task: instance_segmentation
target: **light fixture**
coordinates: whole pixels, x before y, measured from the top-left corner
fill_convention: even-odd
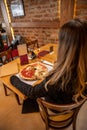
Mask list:
[[[12,29],[11,23],[11,19],[8,7],[7,2],[7,0],[4,0],[5,5],[8,17],[9,24],[11,29],[12,38],[15,39],[14,34],[13,27]]]
[[[76,16],[76,0],[74,2],[74,13],[73,18],[77,17]]]

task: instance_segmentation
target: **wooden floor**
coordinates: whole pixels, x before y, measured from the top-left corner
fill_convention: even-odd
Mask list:
[[[9,96],[5,96],[4,93],[3,87],[1,83],[0,84],[0,130],[45,130],[45,126],[39,114],[40,113],[35,113],[23,114],[21,113],[22,107],[22,106],[17,104],[16,100],[13,93],[9,91],[7,92],[9,92]],[[87,130],[87,101],[83,106],[81,110],[80,109],[80,114],[78,116],[77,125],[77,129],[75,130]],[[72,130],[72,127],[70,127],[66,130]]]

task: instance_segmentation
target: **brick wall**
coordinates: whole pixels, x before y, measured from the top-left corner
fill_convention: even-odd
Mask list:
[[[21,17],[12,17],[12,13],[10,11],[12,21],[13,23],[15,22],[19,23],[17,22],[25,22],[23,23],[30,22],[35,22],[50,21],[57,21],[58,19],[59,12],[58,11],[58,0],[32,0],[34,1],[30,0],[24,0],[24,4],[25,16]],[[40,45],[41,45],[51,42],[57,42],[58,40],[58,36],[56,34],[58,34],[58,29],[48,28],[25,28],[21,27],[23,28],[14,28],[15,35],[20,35],[24,37],[29,37],[31,39],[34,37],[38,39]],[[53,37],[53,33],[54,35],[55,33],[56,37]],[[10,5],[9,8],[10,10]]]
[[[10,0],[8,2],[8,4],[11,17],[12,23],[21,23],[34,22],[51,21],[49,22],[54,21],[58,21],[59,17],[59,10],[58,12],[59,6],[59,0],[23,0],[24,2],[24,4],[25,16],[21,17],[12,17],[12,15],[10,7]],[[52,42],[55,43],[53,42],[57,43],[58,41],[58,34],[59,28],[46,28],[48,27],[44,28],[38,27],[39,28],[35,27],[14,27],[14,31],[15,35],[20,35],[24,37],[35,38],[37,38],[39,42],[40,46],[41,45]],[[87,0],[76,0],[76,9],[75,13],[76,17],[80,17],[80,18],[82,17],[87,19]],[[64,5],[64,6],[66,10],[65,4],[64,2]],[[64,15],[68,17],[68,15],[66,14]],[[0,17],[1,15],[1,10],[0,12]],[[62,13],[61,11],[61,15],[63,15]],[[0,20],[2,19],[1,17]],[[67,1],[63,1],[65,2]],[[62,18],[64,18],[63,16]]]
[[[75,11],[76,17],[83,18],[87,19],[87,0],[76,0],[76,13]]]
[[[58,1],[60,0],[24,0],[23,4],[24,3],[25,16],[23,17],[16,18],[18,17],[14,18],[12,16],[12,22],[26,22],[24,21],[28,22],[32,21],[30,22],[35,21],[52,21],[58,19]]]

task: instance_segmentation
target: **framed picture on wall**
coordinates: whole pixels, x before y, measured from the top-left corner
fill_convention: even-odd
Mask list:
[[[11,3],[11,9],[12,15],[13,17],[24,16],[24,11],[23,0],[12,0]]]

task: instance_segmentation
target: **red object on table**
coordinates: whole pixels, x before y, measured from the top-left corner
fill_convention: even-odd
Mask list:
[[[37,57],[39,58],[44,56],[50,52],[45,50],[44,50],[40,52],[39,52]]]
[[[28,64],[28,58],[27,54],[20,56],[20,63],[21,65]]]

